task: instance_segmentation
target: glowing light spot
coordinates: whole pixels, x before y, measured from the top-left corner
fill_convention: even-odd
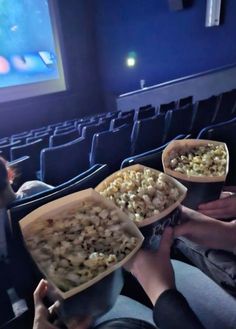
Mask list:
[[[10,29],[12,32],[16,32],[18,29],[18,25],[15,25],[10,28]]]
[[[9,73],[10,69],[10,65],[6,58],[5,58],[2,56],[0,56],[0,74],[5,74]]]
[[[130,67],[134,67],[136,64],[136,59],[132,57],[128,57],[126,61],[127,66]]]

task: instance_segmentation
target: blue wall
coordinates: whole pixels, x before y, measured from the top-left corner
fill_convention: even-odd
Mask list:
[[[72,0],[68,1],[58,1],[63,43],[65,64],[68,80],[68,89],[66,92],[58,93],[11,102],[4,103],[0,103],[0,137],[7,136],[10,134],[45,125],[50,123],[103,111],[104,109],[103,95],[100,85],[100,79],[96,56],[93,9],[93,0]]]
[[[147,86],[207,70],[236,62],[236,0],[227,0],[226,5],[223,24],[219,27],[205,28],[206,1],[202,0],[191,1],[192,6],[182,11],[176,12],[169,11],[167,0],[97,0],[96,7],[97,52],[98,51],[103,90],[107,98],[107,103],[111,105],[117,94],[139,89],[140,85],[140,79],[145,79]],[[135,51],[137,55],[137,67],[128,69],[125,64],[126,55],[131,51]]]

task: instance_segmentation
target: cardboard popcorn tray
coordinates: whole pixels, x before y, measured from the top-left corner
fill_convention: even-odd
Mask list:
[[[179,206],[185,198],[187,192],[187,188],[182,184],[178,181],[172,177],[166,175],[166,179],[174,184],[180,191],[180,195],[177,201],[163,211],[159,214],[145,219],[140,222],[135,222],[135,223],[142,233],[145,239],[143,245],[144,248],[151,249],[157,249],[159,241],[159,237],[167,226],[174,226],[179,224],[180,220],[180,213]],[[149,169],[153,172],[160,174],[161,172],[155,169],[150,168],[139,164],[137,164],[125,168],[118,171],[109,176],[98,185],[95,189],[98,193],[102,191],[112,182],[113,182],[119,172],[123,172],[131,170],[137,171],[141,171],[145,169]]]
[[[221,142],[209,140],[187,139],[181,140],[175,140],[169,143],[162,153],[162,160],[164,171],[167,174],[179,180],[182,184],[186,186],[188,190],[187,195],[183,203],[184,205],[193,209],[197,209],[199,204],[204,203],[215,200],[219,198],[227,176],[229,165],[229,155],[228,150],[226,144]],[[169,166],[169,161],[172,156],[173,152],[180,152],[178,153],[189,151],[194,148],[200,146],[209,145],[207,144],[219,145],[223,145],[226,151],[226,156],[227,160],[225,174],[221,176],[189,176],[171,169]]]
[[[137,238],[137,244],[133,250],[121,261],[111,266],[106,270],[87,282],[68,291],[64,292],[51,280],[36,261],[28,249],[29,252],[42,276],[46,278],[49,282],[49,296],[52,301],[59,300],[61,305],[59,311],[60,317],[65,318],[81,315],[88,315],[96,317],[107,312],[114,304],[123,286],[123,277],[122,266],[131,259],[141,246],[144,238],[135,225],[129,219],[126,215],[111,202],[92,189],[87,189],[56,200],[45,205],[32,212],[20,221],[20,226],[24,241],[29,237],[32,237],[37,228],[42,227],[43,223],[50,218],[53,219],[59,215],[77,208],[81,202],[93,201],[107,209],[112,210],[117,210],[118,217],[122,224],[122,229],[132,236]]]

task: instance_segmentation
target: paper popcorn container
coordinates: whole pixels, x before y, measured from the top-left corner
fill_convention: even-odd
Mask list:
[[[49,283],[48,295],[52,302],[60,300],[59,316],[65,319],[76,316],[84,316],[88,315],[95,318],[105,313],[112,308],[123,286],[123,276],[122,267],[127,261],[131,259],[141,246],[144,238],[135,225],[129,219],[126,215],[111,202],[92,189],[87,189],[56,200],[45,205],[32,212],[20,221],[20,226],[24,241],[33,236],[38,227],[42,227],[50,217],[52,219],[63,213],[76,209],[81,202],[92,201],[96,202],[103,207],[110,210],[115,210],[121,223],[123,230],[137,239],[137,244],[133,250],[122,260],[111,266],[106,270],[92,279],[64,293],[44,271],[37,262],[25,243],[27,249],[41,275],[47,279]]]
[[[159,214],[145,219],[140,222],[134,222],[140,230],[144,237],[143,248],[148,249],[154,250],[158,248],[160,237],[166,227],[170,226],[172,227],[178,225],[180,222],[180,213],[179,206],[184,199],[187,192],[187,188],[178,181],[172,177],[165,175],[166,180],[170,182],[179,189],[180,193],[178,200]],[[116,172],[109,176],[98,185],[95,189],[98,192],[102,192],[116,178],[118,173],[127,171],[131,170],[138,171],[148,169],[155,173],[160,174],[161,172],[155,169],[150,168],[139,164],[127,167]]]
[[[167,174],[175,178],[188,188],[187,195],[183,202],[183,205],[196,210],[199,204],[209,202],[215,200],[219,198],[227,176],[229,164],[229,155],[228,150],[226,144],[221,142],[209,140],[185,139],[181,140],[175,140],[169,143],[162,153],[162,160],[164,171]],[[189,176],[171,169],[169,163],[170,160],[176,152],[179,153],[189,151],[194,147],[203,146],[208,144],[219,145],[224,145],[226,152],[226,156],[227,160],[225,174],[222,176]]]

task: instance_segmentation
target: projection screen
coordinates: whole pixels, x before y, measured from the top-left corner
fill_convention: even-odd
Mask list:
[[[57,4],[57,0],[0,0],[0,102],[4,102],[46,94],[62,91],[66,90],[66,85],[63,67],[60,39],[60,25]]]

